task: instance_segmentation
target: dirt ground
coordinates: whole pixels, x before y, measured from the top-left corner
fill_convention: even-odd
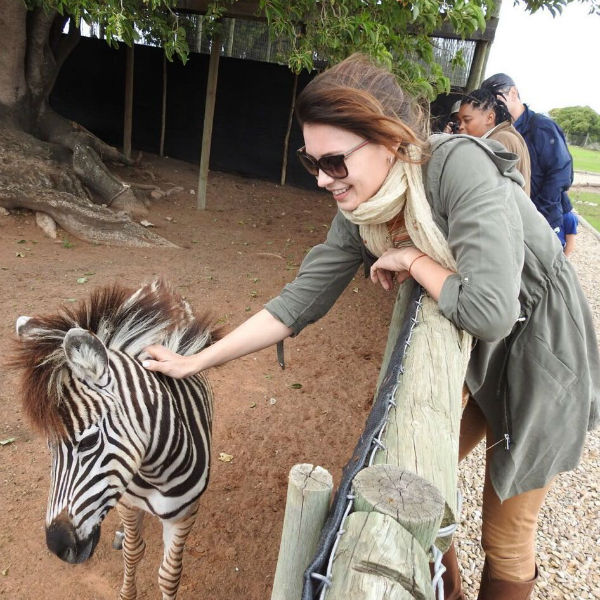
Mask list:
[[[208,372],[215,391],[214,450],[210,485],[202,498],[198,519],[186,545],[180,599],[259,600],[269,598],[278,554],[289,470],[295,463],[313,463],[330,470],[336,483],[361,431],[368,412],[384,348],[394,296],[374,286],[359,273],[328,316],[286,344],[287,370],[278,368],[274,347]],[[53,314],[60,305],[87,297],[92,288],[116,281],[133,288],[155,276],[165,276],[198,312],[208,308],[223,326],[230,329],[258,310],[293,277],[307,249],[324,238],[335,208],[329,195],[218,173],[210,173],[207,211],[195,210],[196,167],[178,161],[146,157],[139,169],[123,168],[118,173],[124,180],[156,185],[165,192],[179,185],[183,190],[151,202],[149,220],[156,226],[155,231],[179,245],[181,249],[126,249],[89,245],[61,232],[58,241],[45,237],[31,213],[19,212],[0,217],[0,338],[4,352],[14,338],[14,325],[18,315]],[[63,563],[46,549],[44,527],[50,463],[44,439],[33,433],[23,418],[14,374],[0,369],[0,442],[0,542],[0,597],[21,600],[101,600],[117,598],[122,576],[121,553],[110,548],[118,520],[114,511],[107,516],[95,555],[82,566]],[[139,599],[158,599],[157,571],[162,551],[159,521],[146,519],[147,554],[138,571]],[[234,456],[230,463],[217,460],[220,452]]]

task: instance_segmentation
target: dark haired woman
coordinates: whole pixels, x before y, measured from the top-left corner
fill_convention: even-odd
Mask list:
[[[440,134],[425,141],[425,118],[391,74],[358,54],[315,77],[297,99],[297,115],[306,141],[298,156],[320,186],[331,193],[339,208],[325,241],[307,253],[296,279],[254,316],[200,354],[182,357],[156,346],[147,349],[152,360],[143,361],[146,368],[181,378],[268,346],[296,333],[328,312],[363,262],[370,265],[371,279],[387,288],[412,276],[438,304],[441,313],[465,333],[462,350],[469,358],[466,379],[471,395],[461,423],[460,456],[465,456],[486,434],[488,447],[483,502],[482,543],[486,557],[479,594],[479,600],[529,599],[536,579],[535,534],[539,511],[554,475],[577,466],[587,430],[597,424],[600,383],[600,360],[589,309],[571,265],[566,260],[555,236],[521,187],[523,178],[515,169],[516,158],[494,142],[470,137]],[[454,553],[447,555],[447,600],[463,597]]]
[[[458,115],[459,132],[473,136],[497,140],[509,151],[517,155],[519,159],[516,165],[523,176],[525,181],[524,189],[529,196],[530,192],[531,165],[529,152],[525,141],[512,124],[512,119],[501,93],[496,93],[487,88],[480,88],[470,93],[462,99]]]

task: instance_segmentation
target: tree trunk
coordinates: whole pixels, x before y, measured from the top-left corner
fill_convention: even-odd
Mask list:
[[[59,115],[50,108],[48,100],[61,67],[79,40],[80,31],[72,22],[67,35],[61,34],[69,17],[41,9],[28,11],[21,0],[6,0],[0,13],[0,33],[3,49],[0,53],[0,154],[3,160],[0,164],[0,206],[7,208],[23,207],[50,215],[71,234],[84,240],[105,244],[140,246],[154,245],[175,246],[130,219],[147,215],[146,205],[134,195],[132,189],[113,176],[104,164],[105,160],[133,164],[121,152],[105,143],[81,126]],[[29,171],[22,170],[25,164],[29,165]],[[106,207],[121,212],[116,214]]]
[[[26,107],[28,97],[24,69],[26,50],[25,30],[26,26],[27,10],[23,2],[13,0],[5,2],[0,13],[0,34],[3,40],[0,56],[0,119],[6,122],[10,122],[26,127],[28,123],[24,122],[23,117],[27,112]],[[22,36],[15,36],[13,32],[23,32]]]

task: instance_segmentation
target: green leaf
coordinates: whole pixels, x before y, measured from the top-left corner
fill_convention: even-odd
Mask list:
[[[295,389],[301,389],[303,387],[301,383],[292,383],[291,385],[290,383],[290,388]]]

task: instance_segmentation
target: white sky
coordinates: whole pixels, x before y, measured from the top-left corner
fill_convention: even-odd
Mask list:
[[[521,99],[535,111],[547,113],[550,109],[568,106],[589,106],[600,114],[600,15],[588,15],[588,8],[578,3],[569,4],[555,19],[546,11],[539,11],[533,15],[526,13],[522,6],[513,6],[513,0],[503,0],[499,23],[486,68],[486,77],[498,72],[504,72],[511,76],[519,89]]]

